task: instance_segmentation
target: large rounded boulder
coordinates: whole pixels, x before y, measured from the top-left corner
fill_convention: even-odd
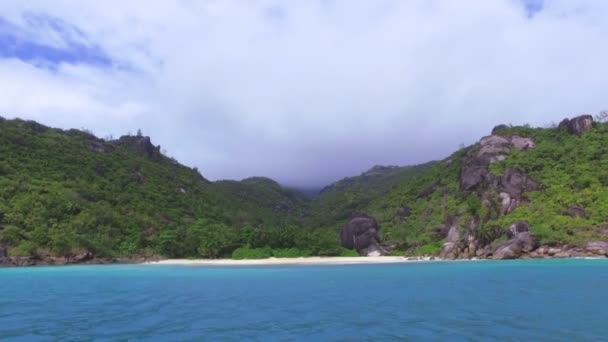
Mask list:
[[[593,117],[590,115],[582,115],[569,119],[565,119],[559,124],[559,128],[567,130],[568,133],[575,135],[579,135],[579,136],[593,128]]]
[[[356,250],[360,255],[373,256],[386,255],[387,251],[380,245],[380,227],[376,220],[372,217],[364,214],[355,214],[343,228],[340,235],[341,243],[343,247]]]

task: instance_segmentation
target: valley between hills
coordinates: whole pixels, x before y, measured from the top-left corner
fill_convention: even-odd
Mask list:
[[[285,258],[320,256],[409,256],[450,259],[490,258],[499,259],[567,257],[605,257],[608,251],[608,124],[590,114],[567,119],[552,128],[499,125],[473,145],[460,149],[444,159],[413,166],[376,166],[356,177],[350,177],[329,185],[312,197],[267,178],[255,177],[237,181],[208,181],[200,172],[164,155],[149,137],[139,134],[106,141],[85,131],[50,128],[34,121],[0,119],[0,265],[9,266],[86,263],[140,262],[172,258],[240,259]]]

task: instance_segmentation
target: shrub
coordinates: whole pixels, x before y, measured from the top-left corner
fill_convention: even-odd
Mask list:
[[[270,258],[272,255],[272,250],[266,247],[264,248],[259,248],[242,247],[235,249],[232,253],[232,259],[240,260],[245,259],[259,259]]]
[[[434,242],[419,247],[415,250],[415,254],[418,255],[432,255],[439,254],[439,253],[441,249],[441,244],[438,242]]]

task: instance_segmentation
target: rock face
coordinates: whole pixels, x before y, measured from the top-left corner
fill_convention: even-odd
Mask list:
[[[532,235],[528,232],[519,232],[512,238],[498,245],[495,249],[493,253],[493,259],[513,259],[518,258],[522,255],[522,251],[528,253],[534,250],[537,246],[537,242]]]
[[[493,259],[513,259],[521,257],[523,252],[529,253],[536,249],[538,245],[536,240],[529,231],[529,224],[524,221],[519,221],[514,223],[508,228],[507,233],[510,239],[498,245],[493,252]]]
[[[503,215],[506,215],[510,213],[520,204],[522,196],[525,192],[540,190],[540,185],[535,181],[526,175],[517,170],[509,168],[501,178],[494,182],[494,187],[499,193],[499,197],[501,201],[501,209]]]
[[[507,215],[520,205],[524,192],[540,190],[541,185],[519,170],[512,168],[505,169],[502,175],[495,175],[490,172],[490,165],[495,162],[505,160],[512,149],[527,150],[535,147],[535,142],[530,138],[518,136],[505,136],[494,134],[481,139],[475,153],[469,154],[463,162],[460,174],[460,189],[466,192],[476,191],[481,198],[483,205],[491,209],[492,216]],[[498,133],[507,127],[495,128],[494,133]]]
[[[89,251],[84,251],[84,252],[74,255],[71,259],[70,257],[70,262],[77,263],[82,263],[93,259],[94,257],[93,253],[92,253]]]
[[[527,222],[523,221],[519,221],[514,223],[509,227],[508,232],[508,236],[511,238],[515,237],[517,234],[525,232],[529,232],[529,225]]]
[[[152,160],[158,160],[162,158],[162,155],[160,151],[160,146],[156,146],[151,143],[150,137],[146,136],[123,136],[114,143],[121,145],[126,145],[133,149],[142,155],[146,158]]]
[[[447,219],[445,224],[441,227],[440,231],[442,235],[446,237],[446,242],[442,245],[440,253],[440,258],[450,259],[454,259],[458,257],[459,251],[460,233],[458,229],[459,223],[459,218],[455,216],[449,216]]]
[[[96,139],[92,139],[87,142],[86,143],[87,148],[92,151],[99,153],[108,153],[113,151],[114,150],[113,146],[107,143],[100,141]]]
[[[381,246],[379,233],[380,227],[375,219],[365,214],[357,214],[342,229],[340,236],[342,246],[349,249],[354,249],[361,255],[371,256],[386,255],[387,251]]]
[[[471,191],[492,183],[498,182],[489,172],[489,165],[497,161],[505,160],[512,147],[517,149],[526,150],[534,147],[533,139],[516,136],[510,137],[505,137],[497,135],[491,135],[481,139],[479,143],[479,150],[465,162],[461,170],[460,181],[461,189],[465,191]],[[508,171],[500,182],[508,184],[529,179],[522,177],[522,174],[514,170],[506,170]],[[515,176],[519,178],[511,180]]]
[[[589,241],[585,246],[585,250],[594,254],[601,255],[606,255],[608,252],[608,241]]]
[[[512,136],[511,139],[511,143],[516,149],[523,150],[527,150],[535,147],[535,143],[534,142],[531,138],[527,138],[518,136]]]
[[[581,135],[586,132],[592,129],[593,125],[593,117],[590,115],[582,115],[569,119],[565,119],[559,124],[558,128],[562,129],[566,129],[570,134],[577,135]]]

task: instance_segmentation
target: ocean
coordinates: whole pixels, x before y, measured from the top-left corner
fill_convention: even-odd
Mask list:
[[[41,267],[0,269],[0,340],[5,341],[234,341],[247,340],[256,341],[297,340],[320,341],[460,340],[481,341],[491,340],[578,341],[608,340],[606,308],[608,301],[608,260],[546,260],[429,262],[390,264],[299,266],[233,266],[221,267],[133,265]]]

